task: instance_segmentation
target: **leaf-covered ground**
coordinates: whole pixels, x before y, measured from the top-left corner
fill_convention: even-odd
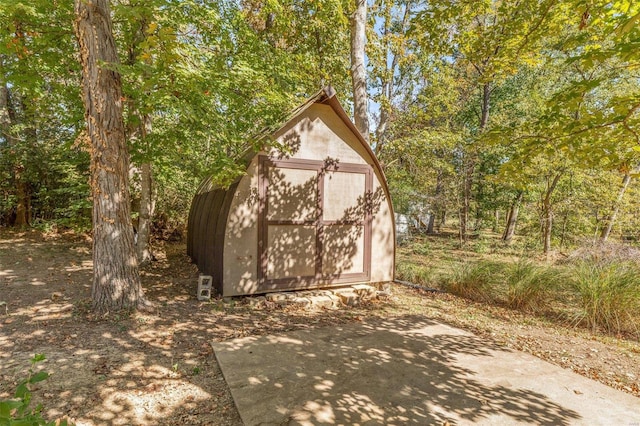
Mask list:
[[[91,243],[87,238],[75,235],[43,235],[34,231],[24,233],[0,231],[0,303],[0,342],[0,398],[8,397],[29,368],[29,359],[36,353],[44,353],[48,359],[39,367],[52,373],[52,377],[34,389],[34,402],[43,404],[45,414],[50,418],[66,416],[80,425],[139,424],[241,425],[227,386],[217,365],[209,343],[238,337],[367,320],[372,317],[418,314],[462,327],[505,346],[522,350],[640,397],[640,343],[636,341],[593,335],[589,332],[502,308],[473,303],[444,294],[433,293],[396,286],[391,299],[376,301],[361,307],[327,311],[309,312],[275,306],[252,308],[245,300],[198,302],[195,297],[197,271],[184,254],[184,244],[163,245],[156,250],[157,261],[143,271],[143,284],[150,299],[156,303],[155,312],[130,315],[119,313],[97,318],[88,310],[91,281]]]

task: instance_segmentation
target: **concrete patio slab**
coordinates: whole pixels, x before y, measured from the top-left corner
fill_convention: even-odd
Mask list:
[[[432,424],[485,425],[535,424],[560,425],[609,425],[640,426],[640,399],[608,387],[524,353],[494,346],[471,333],[419,317],[403,317],[357,324],[294,331],[284,334],[244,338],[213,344],[216,356],[245,425],[332,424],[428,425]]]

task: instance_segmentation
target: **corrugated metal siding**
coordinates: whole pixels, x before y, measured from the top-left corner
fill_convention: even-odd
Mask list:
[[[220,188],[213,189],[207,180],[201,186],[201,190],[197,193],[192,202],[188,220],[187,253],[197,265],[201,273],[213,276],[213,286],[222,294],[223,254],[225,229],[231,203],[238,183],[234,183],[228,190]]]

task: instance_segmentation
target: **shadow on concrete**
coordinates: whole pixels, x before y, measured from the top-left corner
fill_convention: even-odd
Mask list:
[[[214,344],[214,350],[245,425],[272,424],[396,424],[489,423],[528,423],[561,425],[574,423],[581,418],[580,414],[557,403],[544,394],[514,385],[504,378],[496,378],[496,382],[479,379],[473,361],[500,362],[495,355],[501,353],[508,355],[513,353],[504,349],[489,346],[485,340],[466,332],[418,317],[404,317],[371,323],[310,330],[300,330],[286,335],[254,337]]]

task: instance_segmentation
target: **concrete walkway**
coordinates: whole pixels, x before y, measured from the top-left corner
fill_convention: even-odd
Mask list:
[[[212,345],[219,363],[245,425],[332,424],[402,425],[465,424],[503,425],[516,424],[640,426],[640,399],[608,387],[524,353],[493,346],[473,334],[419,317],[404,317],[374,322],[296,331],[285,334],[244,338]]]

